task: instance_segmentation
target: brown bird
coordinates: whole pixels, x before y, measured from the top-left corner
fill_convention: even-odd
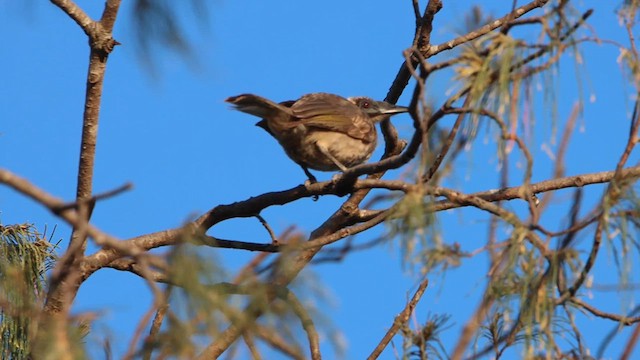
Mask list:
[[[377,135],[375,124],[397,113],[408,112],[407,108],[364,97],[343,98],[337,95],[322,93],[306,94],[298,100],[277,103],[253,94],[244,94],[228,98],[224,100],[234,105],[237,110],[262,118],[256,125],[262,127],[279,142],[289,157],[301,167],[312,182],[316,181],[315,177],[309,172],[308,168],[323,171],[345,170],[362,163],[369,159],[376,147]]]

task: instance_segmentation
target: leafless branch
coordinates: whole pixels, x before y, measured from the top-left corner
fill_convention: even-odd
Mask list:
[[[266,342],[272,347],[287,355],[294,359],[298,360],[302,360],[306,359],[301,350],[291,345],[285,340],[280,337],[277,332],[272,331],[272,330],[258,324],[256,324],[255,329],[256,335]]]
[[[377,359],[388,344],[400,329],[402,325],[408,321],[416,306],[428,286],[428,279],[424,279],[421,283],[411,299],[406,305],[404,309],[395,317],[392,325],[383,338],[373,351],[367,358],[369,360]]]
[[[113,197],[120,194],[133,188],[133,184],[129,183],[126,183],[121,186],[116,188],[93,196],[89,199],[83,201],[83,204],[86,204],[88,206],[92,206],[98,201]],[[79,203],[76,201],[74,202],[67,203],[54,210],[54,212],[60,212],[69,209],[76,209],[79,207]]]
[[[624,349],[623,353],[620,358],[621,360],[625,360],[630,359],[630,357],[635,347],[635,346],[640,338],[640,324],[637,324],[634,328],[634,329]]]
[[[570,302],[586,310],[592,314],[598,317],[615,321],[623,325],[627,325],[636,324],[640,323],[640,316],[634,317],[629,317],[625,315],[621,315],[605,312],[598,309],[580,299],[576,297],[572,297]]]
[[[462,36],[439,45],[431,46],[427,55],[432,56],[446,50],[450,50],[457,46],[463,44],[487,34],[492,31],[503,26],[508,22],[516,19],[537,8],[543,7],[549,0],[535,0],[516,9],[515,10],[499,19],[495,20],[475,31],[470,32]]]
[[[319,343],[319,337],[313,321],[305,309],[302,303],[298,299],[292,291],[288,290],[286,292],[282,297],[291,307],[292,310],[300,320],[303,327],[307,335],[310,349],[311,359],[316,360],[322,359],[321,358]]]
[[[150,328],[148,336],[144,339],[143,356],[143,360],[151,360],[152,351],[153,349],[152,345],[157,339],[161,327],[165,317],[169,308],[168,300],[171,294],[173,287],[168,285],[164,293],[164,298],[166,301],[158,307]]]
[[[267,231],[269,234],[272,241],[272,244],[276,245],[278,244],[278,240],[274,232],[271,227],[265,219],[260,215],[256,215],[256,217]]]
[[[89,29],[93,22],[93,21],[74,1],[70,0],[51,0],[51,2],[57,6],[63,11],[71,18],[88,34],[90,31]]]

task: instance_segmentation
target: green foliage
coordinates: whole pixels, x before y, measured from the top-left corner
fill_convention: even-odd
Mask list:
[[[20,225],[0,226],[0,333],[2,344],[1,354],[3,359],[26,359],[30,351],[30,341],[35,330],[33,321],[37,316],[43,305],[45,286],[45,272],[52,267],[54,259],[53,246],[45,239],[29,224]]]
[[[162,356],[175,356],[179,358],[191,358],[197,354],[198,349],[193,340],[199,336],[209,336],[214,337],[220,333],[222,319],[220,312],[225,313],[230,317],[237,316],[227,304],[230,295],[222,290],[213,286],[223,278],[224,272],[211,258],[189,245],[180,245],[173,249],[168,260],[170,272],[168,276],[169,283],[179,285],[166,287],[164,296],[168,301],[168,309],[165,323],[156,338],[145,344],[145,351],[158,350]]]
[[[449,322],[451,316],[434,314],[429,316],[423,325],[417,325],[415,330],[405,323],[400,330],[403,338],[403,346],[402,359],[447,359],[447,352],[445,347],[440,340],[440,334],[451,326]]]
[[[293,353],[304,354],[306,338],[301,323],[314,321],[319,318],[327,335],[332,339],[337,355],[342,354],[344,349],[339,340],[339,335],[335,330],[331,330],[330,320],[319,315],[314,302],[321,297],[316,279],[309,279],[308,273],[292,285],[293,289],[305,296],[299,301],[291,289],[277,288],[269,284],[252,272],[228,281],[229,274],[221,268],[212,252],[203,253],[200,248],[189,245],[181,245],[174,248],[168,258],[170,272],[167,281],[170,285],[165,289],[164,296],[168,301],[165,320],[157,335],[146,340],[142,352],[162,357],[193,358],[201,351],[201,344],[220,336],[230,325],[243,329],[244,339],[250,349],[255,347],[254,341],[260,340],[269,346],[278,348],[273,344],[286,344]],[[256,314],[261,314],[260,320],[256,320]],[[281,266],[277,263],[270,266]]]
[[[606,203],[610,206],[602,210],[606,212],[604,216],[605,221],[604,232],[605,243],[616,267],[620,286],[624,288],[638,281],[637,272],[634,268],[634,264],[640,251],[640,241],[638,235],[640,224],[638,217],[640,213],[640,198],[632,180],[622,183],[614,183],[610,185],[616,187]],[[635,302],[631,294],[624,292],[621,294],[623,311],[627,311]]]
[[[437,228],[435,213],[431,210],[432,198],[425,195],[420,189],[408,193],[394,205],[392,214],[386,222],[387,231],[385,238],[399,238],[403,265],[408,268],[417,270],[423,275],[435,269],[443,272],[452,266],[459,266],[461,258],[467,255],[461,251],[458,243],[448,244],[444,242]]]

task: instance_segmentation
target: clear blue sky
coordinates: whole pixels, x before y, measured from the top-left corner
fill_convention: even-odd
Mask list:
[[[105,82],[95,170],[95,192],[103,192],[132,181],[134,190],[98,204],[92,220],[96,226],[122,239],[180,225],[216,205],[229,203],[270,191],[285,190],[306,180],[300,169],[287,158],[274,140],[253,125],[258,119],[233,111],[223,101],[226,97],[249,91],[276,100],[294,99],[305,93],[323,91],[349,96],[362,95],[383,99],[402,61],[402,51],[411,45],[414,23],[411,2],[329,0],[321,3],[211,1],[207,26],[197,22],[186,5],[179,13],[194,51],[189,61],[161,47],[152,48],[157,74],[153,77],[140,58],[128,2],[124,2],[114,33],[119,45],[110,58]],[[0,2],[0,32],[5,34],[0,66],[0,166],[26,178],[55,196],[71,201],[74,197],[88,54],[87,38],[73,21],[48,2],[30,1],[23,2]],[[361,358],[374,348],[419,281],[416,275],[402,269],[398,242],[351,255],[341,262],[318,266],[305,276],[321,281],[333,300],[320,306],[346,340],[348,358]],[[575,100],[595,96],[595,102],[588,102],[568,155],[567,175],[612,170],[626,140],[633,89],[621,73],[616,51],[612,46],[587,44],[583,57],[584,62],[579,79],[582,93],[578,93],[574,59],[565,58],[555,89],[559,121],[566,119]],[[100,336],[112,335],[116,357],[123,352],[138,316],[150,306],[150,295],[144,283],[131,274],[105,270],[94,275],[79,292],[75,312],[96,311],[101,315],[88,340],[94,346]],[[442,337],[449,350],[467,316],[474,310],[486,273],[486,260],[479,258],[445,276],[430,275],[431,285],[416,312],[416,321],[422,324],[431,313],[453,313],[452,327]],[[477,142],[458,162],[460,169],[447,185],[468,192],[497,187],[498,172],[494,145],[483,143],[481,133]],[[336,209],[343,199],[325,196],[317,202],[307,199],[282,207],[268,208],[263,214],[278,234],[293,223],[305,232],[311,231]],[[41,229],[58,226],[53,238],[67,242],[69,228],[35,203],[0,186],[0,222],[4,224],[31,222]],[[462,243],[468,250],[482,247],[488,215],[475,211],[455,211],[438,216],[445,241]],[[536,158],[534,181],[547,179],[552,170],[541,144],[551,145],[552,119],[547,104],[540,102],[535,110],[537,125],[529,146]],[[457,36],[468,2],[446,1],[434,24],[433,43],[439,43]],[[605,7],[602,1],[583,1],[585,7],[600,6],[589,21],[599,36],[628,43],[614,13],[615,0]],[[210,235],[258,242],[270,241],[255,218],[227,222],[210,230]],[[253,255],[236,251],[210,251],[212,257],[233,270]],[[428,94],[439,105],[452,85],[448,77],[434,79]],[[595,293],[596,302],[609,311],[619,313],[624,304],[607,294]],[[497,0],[480,2],[495,16],[501,16],[512,1]],[[101,2],[78,1],[95,19],[103,8]],[[394,121],[406,139],[412,126],[407,116],[398,116]],[[587,341],[602,338],[602,330],[584,328]],[[558,211],[567,210],[561,204],[571,192],[557,192]],[[514,166],[511,172],[515,186],[523,171]],[[602,263],[611,266],[613,257],[604,250]],[[592,204],[601,195],[597,190],[587,199]],[[603,274],[600,282],[611,283],[616,279]],[[549,224],[563,223],[550,212]],[[320,179],[329,179],[331,173],[316,173]],[[399,103],[408,103],[407,95]]]

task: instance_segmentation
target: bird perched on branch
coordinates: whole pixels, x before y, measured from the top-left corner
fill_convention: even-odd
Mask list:
[[[278,141],[289,157],[301,167],[312,182],[317,181],[308,169],[324,171],[345,171],[349,168],[360,164],[369,159],[376,147],[377,135],[375,124],[395,114],[407,112],[407,108],[364,97],[343,98],[337,95],[322,93],[306,94],[298,100],[277,103],[253,94],[243,94],[225,99],[238,110],[262,118],[256,125],[264,129]]]

